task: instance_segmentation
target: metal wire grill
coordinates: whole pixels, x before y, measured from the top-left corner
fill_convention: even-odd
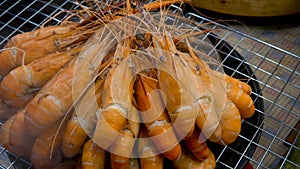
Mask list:
[[[255,103],[262,99],[264,106],[262,110],[257,109],[256,113],[264,117],[261,122],[256,125],[247,121],[243,121],[244,126],[243,130],[249,129],[254,130],[250,138],[242,133],[239,137],[243,142],[243,149],[236,149],[231,146],[222,147],[216,157],[219,168],[240,168],[240,163],[246,159],[253,167],[262,169],[267,168],[300,168],[300,164],[294,159],[289,157],[295,152],[300,152],[299,143],[299,130],[296,126],[300,116],[300,67],[299,62],[300,58],[299,53],[294,54],[260,40],[238,31],[200,16],[193,13],[186,13],[185,16],[195,20],[200,23],[211,23],[204,27],[215,30],[213,36],[217,35],[220,40],[228,43],[232,47],[225,51],[217,49],[218,43],[214,43],[216,49],[224,54],[223,63],[230,61],[236,62],[236,66],[230,66],[230,64],[224,64],[226,69],[231,72],[231,75],[243,77],[246,82],[254,82],[258,84],[262,91],[252,93]],[[52,24],[59,24],[64,16],[55,16],[57,12],[77,6],[77,4],[70,0],[35,0],[31,1],[23,0],[5,0],[0,3],[0,49],[3,48],[7,41],[16,34],[33,30],[37,28],[50,18],[52,18]],[[0,146],[0,168],[32,168],[30,163],[10,153],[5,149]],[[239,155],[235,160],[234,165],[228,163],[223,157],[228,155],[228,151]],[[242,71],[245,65],[253,71],[251,75]],[[291,132],[294,132],[295,137],[291,139],[287,139]],[[234,56],[236,50],[243,57],[241,58]],[[247,152],[251,149],[255,149],[254,154]],[[256,139],[261,136],[259,141]],[[175,10],[179,9],[174,6]]]

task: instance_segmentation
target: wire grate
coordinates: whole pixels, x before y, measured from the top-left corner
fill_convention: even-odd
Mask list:
[[[55,0],[45,1],[37,0],[31,1],[25,0],[20,0],[16,2],[10,0],[6,0],[1,3],[0,13],[0,23],[1,27],[0,32],[0,43],[2,48],[5,43],[12,37],[17,34],[33,30],[41,26],[43,23],[51,18],[52,24],[59,24],[62,18],[55,17],[55,14],[66,9],[70,9],[71,7],[76,5],[76,3],[72,1],[59,1]]]
[[[264,116],[260,123],[255,124],[246,120],[243,121],[244,130],[249,129],[253,130],[251,137],[243,134],[239,136],[240,143],[244,144],[237,149],[235,146],[226,146],[218,150],[219,155],[216,157],[219,168],[239,168],[241,163],[246,160],[250,162],[253,167],[259,169],[276,168],[300,168],[299,161],[289,157],[296,151],[299,155],[300,150],[299,145],[299,128],[297,127],[300,117],[300,56],[300,52],[292,53],[232,28],[212,21],[194,13],[185,13],[186,17],[195,20],[200,23],[209,23],[204,28],[215,30],[210,36],[217,36],[221,40],[214,44],[216,48],[220,54],[224,55],[223,62],[224,66],[233,76],[242,77],[246,82],[257,83],[262,91],[252,92],[252,97],[255,103],[262,101],[264,106],[262,110],[256,109],[257,114]],[[3,48],[7,41],[16,34],[34,30],[44,24],[47,20],[51,18],[51,24],[59,24],[63,17],[55,14],[61,11],[79,6],[71,0],[20,0],[16,1],[12,0],[5,0],[0,3],[0,49]],[[32,168],[30,163],[10,153],[5,149],[0,147],[0,168]],[[218,50],[217,47],[222,40],[227,43],[232,47],[226,51]],[[235,164],[229,164],[227,161],[228,154],[237,154],[239,158],[235,158]],[[246,65],[254,72],[249,74],[243,71]],[[290,132],[294,132],[295,137],[289,140]],[[226,63],[229,61],[238,63],[233,66]],[[243,58],[235,57],[236,50]],[[176,11],[181,9],[173,5],[173,7]],[[250,152],[253,148],[253,154]]]

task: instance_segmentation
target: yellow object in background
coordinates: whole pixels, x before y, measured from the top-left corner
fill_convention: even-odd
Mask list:
[[[191,0],[193,6],[205,9],[212,11],[217,12],[228,14],[243,16],[254,16],[259,17],[280,16],[300,13],[300,0]]]

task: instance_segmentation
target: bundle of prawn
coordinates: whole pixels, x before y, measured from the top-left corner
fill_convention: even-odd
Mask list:
[[[11,152],[30,161],[35,168],[161,168],[170,164],[175,168],[215,168],[216,164],[215,156],[206,143],[228,145],[235,141],[241,131],[241,120],[255,114],[254,104],[250,96],[251,90],[249,85],[224,73],[217,54],[210,43],[202,40],[198,37],[203,37],[210,31],[201,31],[194,22],[163,9],[152,13],[150,9],[161,7],[165,3],[155,2],[141,6],[136,1],[134,9],[128,0],[123,5],[113,5],[100,11],[93,11],[93,18],[79,23],[67,22],[57,26],[50,26],[38,29],[32,32],[17,35],[10,40],[0,54],[0,73],[1,77],[0,90],[0,115],[5,122],[0,131],[0,144]]]

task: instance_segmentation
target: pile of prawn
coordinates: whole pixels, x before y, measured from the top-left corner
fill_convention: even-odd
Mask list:
[[[192,22],[162,8],[173,1],[157,1],[143,5],[128,0],[122,3],[112,4],[107,7],[97,6],[103,10],[90,11],[90,16],[79,23],[73,22],[64,22],[60,25],[43,27],[33,31],[17,35],[10,40],[0,54],[0,118],[6,120],[0,131],[0,144],[11,152],[30,161],[35,168],[163,168],[167,160],[175,168],[215,168],[216,164],[215,156],[208,146],[207,141],[217,144],[228,145],[235,141],[241,130],[241,120],[250,117],[255,113],[254,103],[250,96],[251,88],[248,84],[227,75],[213,66],[219,65],[218,60],[208,55],[200,48],[211,47],[206,43],[194,37],[208,33],[194,28],[181,26],[186,22]],[[170,24],[165,21],[173,17],[175,21]],[[160,12],[150,12],[158,8]]]

